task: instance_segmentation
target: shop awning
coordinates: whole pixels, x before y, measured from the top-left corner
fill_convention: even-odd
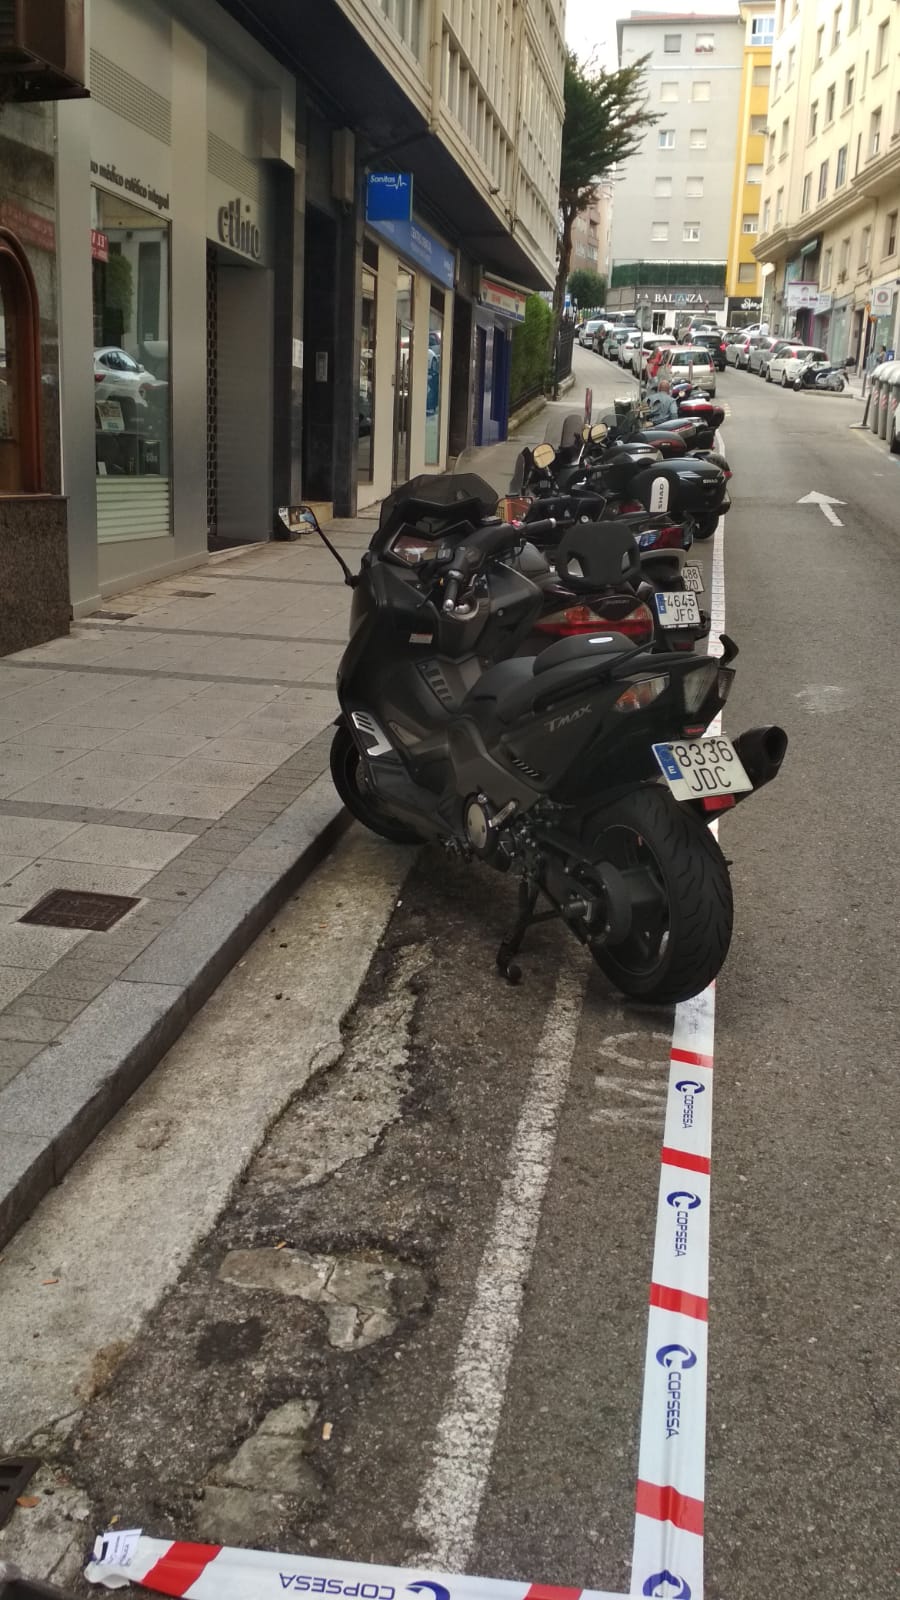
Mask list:
[[[817,236],[802,246],[799,253],[800,257],[806,257],[812,255],[818,250],[820,243],[820,238]]]

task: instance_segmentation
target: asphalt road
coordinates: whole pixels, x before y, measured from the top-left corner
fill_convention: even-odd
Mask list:
[[[46,1425],[38,1445],[75,1489],[90,1528],[114,1516],[162,1537],[207,1538],[384,1562],[416,1562],[562,1585],[628,1590],[646,1317],[671,1015],[627,1006],[553,924],[534,931],[518,990],[496,978],[492,957],[512,910],[512,885],[425,850],[399,890],[398,851],[385,855],[380,899],[378,849],[350,840],[328,866],[325,886],[290,908],[231,979],[218,1013],[228,1042],[220,1116],[228,1118],[228,1076],[308,1028],[312,1002],[293,993],[290,952],[311,951],[318,927],[364,967],[348,911],[363,880],[373,957],[342,1039],[276,1121],[210,1230],[172,1246],[168,1281],[138,1338],[109,1324],[71,1413]],[[780,720],[792,741],[781,779],[721,825],[737,897],[735,943],[718,987],[712,1205],[706,1591],[711,1600],[888,1597],[899,1588],[895,1133],[900,1117],[895,949],[897,654],[897,469],[884,447],[849,429],[861,406],[841,397],[785,393],[731,370],[720,379],[735,503],[725,526],[726,626],[741,648],[727,730]],[[312,1304],[270,1280],[276,1246],[396,1275],[390,1324],[357,1348]],[[111,1170],[141,1108],[128,1108],[63,1196],[69,1226],[87,1237],[102,1229]],[[258,1448],[250,1487],[229,1460],[271,1410],[300,1397],[319,1410],[301,1445],[303,1472]],[[20,1337],[28,1335],[27,1267],[39,1285],[59,1235],[46,1208],[10,1253]],[[164,1098],[165,1071],[204,1078],[222,1045],[200,1018],[148,1094]],[[82,1296],[114,1294],[116,1270],[142,1271],[120,1237],[83,1273]],[[595,387],[595,413],[627,381],[591,353],[578,354],[577,382]],[[9,1406],[8,1445],[24,1445],[34,1398]],[[812,489],[845,501],[836,529],[816,506],[795,503]],[[167,1172],[167,1137],[148,1143],[136,1143]],[[210,1128],[197,1162],[215,1159]],[[161,1209],[158,1252],[169,1249]]]

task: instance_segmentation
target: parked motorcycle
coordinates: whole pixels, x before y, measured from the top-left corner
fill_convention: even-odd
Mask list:
[[[815,362],[811,361],[802,366],[793,381],[793,389],[798,392],[804,389],[814,389],[841,392],[847,387],[847,381],[844,370],[829,363]]]
[[[752,730],[732,740],[702,734],[731,691],[736,645],[723,635],[724,656],[652,652],[609,629],[559,641],[533,658],[495,660],[497,649],[529,631],[543,604],[540,590],[507,559],[523,539],[518,525],[482,522],[482,487],[454,475],[442,475],[408,501],[391,496],[357,575],[323,535],[354,591],[349,642],[337,674],[341,714],[332,747],[331,770],[338,792],[350,812],[375,833],[399,842],[440,841],[449,851],[519,877],[519,916],[498,950],[497,967],[513,982],[522,975],[514,960],[542,896],[624,994],[645,1002],[672,1003],[699,993],[718,974],[728,949],[733,921],[728,867],[706,824],[776,776],[786,751],[786,735],[777,726]],[[557,550],[557,569],[566,583],[595,589],[613,581],[633,558],[630,535],[614,526],[603,540],[579,522]],[[425,518],[434,526],[430,540],[408,529]]]

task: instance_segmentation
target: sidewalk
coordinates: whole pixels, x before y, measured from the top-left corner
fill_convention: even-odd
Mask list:
[[[119,596],[60,640],[0,660],[0,1244],[7,1239],[153,1067],[278,906],[325,852],[345,820],[327,770],[335,711],[334,675],[345,641],[350,594],[334,561],[314,536],[220,555],[188,573]],[[42,926],[20,920],[53,890],[127,896],[134,904],[108,931],[89,931],[97,908],[76,904]],[[332,537],[353,566],[375,530],[374,516],[332,525]]]

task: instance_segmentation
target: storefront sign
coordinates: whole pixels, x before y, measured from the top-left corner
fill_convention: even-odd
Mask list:
[[[480,302],[514,321],[523,322],[525,318],[526,295],[521,291],[487,278],[482,278],[479,296]]]
[[[833,295],[831,291],[820,291],[818,295],[814,309],[817,315],[823,315],[830,312],[832,308],[833,299]]]
[[[895,290],[893,285],[880,285],[873,290],[871,303],[872,314],[877,317],[887,315],[891,312]]]
[[[140,200],[147,201],[161,211],[168,211],[170,207],[170,193],[161,194],[153,185],[145,185],[139,177],[119,172],[115,163],[106,164],[91,160],[90,165],[91,174],[105,182]]]
[[[710,286],[699,289],[671,287],[649,290],[640,294],[641,300],[657,307],[695,308],[704,309],[724,307],[725,297],[724,288]]]
[[[381,220],[369,223],[373,230],[392,244],[400,254],[421,267],[437,282],[452,290],[455,284],[455,255],[432,236],[416,220],[402,221]]]
[[[818,299],[818,284],[814,282],[802,281],[794,281],[786,284],[785,303],[789,310],[814,309]]]
[[[367,175],[366,198],[366,219],[371,222],[384,221],[412,221],[412,173],[374,172]]]
[[[252,217],[250,202],[243,202],[241,196],[237,196],[217,210],[217,236],[220,242],[255,261],[260,259],[262,252],[260,229]]]
[[[106,234],[99,230],[91,228],[91,249],[92,259],[105,263],[109,261],[109,240]]]
[[[0,201],[0,224],[16,234],[20,242],[53,252],[56,247],[55,225],[53,221],[28,211],[10,201]]]

